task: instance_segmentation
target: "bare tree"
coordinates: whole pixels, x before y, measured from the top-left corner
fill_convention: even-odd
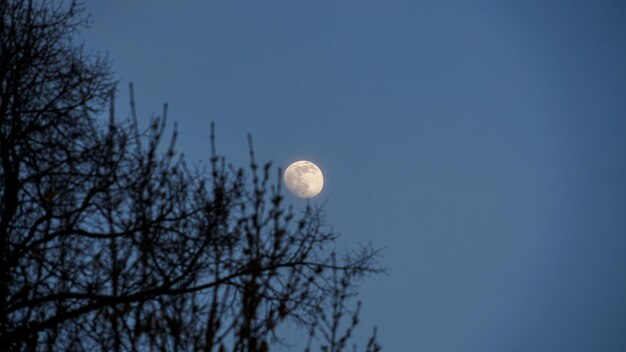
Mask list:
[[[299,215],[285,205],[281,194],[280,169],[274,181],[271,164],[257,164],[250,139],[250,166],[246,169],[229,166],[216,150],[214,133],[211,127],[210,162],[206,168],[189,167],[175,149],[176,129],[167,145],[162,147],[168,107],[143,131],[138,127],[131,87],[131,120],[116,121],[114,114],[114,84],[107,60],[86,53],[72,42],[75,31],[86,22],[80,5],[41,1],[1,1],[0,6],[0,214],[0,346],[2,350],[171,351],[265,351],[282,340],[277,328],[284,323],[294,324],[322,337],[322,348],[332,352],[344,350],[358,319],[358,310],[350,311],[345,303],[356,294],[355,279],[379,270],[374,261],[377,252],[367,245],[338,259],[332,251],[336,234],[324,223],[321,209],[309,207]],[[367,352],[380,350],[374,338],[367,346]],[[109,121],[97,117],[109,106]],[[346,317],[351,317],[341,333],[339,321]]]
[[[41,235],[41,228],[47,226],[51,229],[58,223],[63,212],[71,212],[71,198],[67,188],[75,184],[82,188],[82,179],[89,178],[82,166],[98,156],[87,153],[96,146],[88,140],[95,132],[91,115],[101,107],[112,87],[109,68],[104,60],[87,55],[82,49],[71,45],[71,34],[84,23],[84,18],[77,15],[78,7],[17,1],[0,1],[0,156],[2,164],[0,176],[0,247],[2,251],[0,270],[0,337],[3,347],[8,345],[8,340],[16,338],[15,332],[26,324],[34,324],[36,320],[44,321],[46,315],[41,311],[38,318],[31,316],[35,310],[11,312],[11,307],[24,299],[33,299],[57,290],[63,284],[52,277],[48,277],[45,267],[50,267],[46,242],[48,237]],[[69,265],[64,257],[62,265]]]

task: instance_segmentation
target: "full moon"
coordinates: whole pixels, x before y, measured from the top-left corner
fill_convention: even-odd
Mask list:
[[[323,187],[324,182],[323,175],[319,167],[313,163],[308,161],[296,161],[287,168],[284,173],[284,180],[287,187],[292,193],[301,198],[310,198],[314,197],[320,193]]]

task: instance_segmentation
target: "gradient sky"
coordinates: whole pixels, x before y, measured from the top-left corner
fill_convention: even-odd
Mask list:
[[[622,1],[587,1],[314,0],[90,1],[85,4],[95,23],[83,35],[87,47],[108,52],[121,83],[117,106],[123,116],[128,110],[128,81],[134,81],[139,113],[145,117],[159,113],[164,100],[170,104],[170,119],[179,123],[179,148],[191,162],[209,157],[209,122],[216,121],[219,150],[237,166],[247,162],[246,133],[253,133],[258,157],[284,167],[294,160],[307,159],[317,163],[325,173],[325,188],[315,202],[325,203],[329,222],[342,236],[342,247],[371,242],[378,247],[386,247],[382,260],[390,275],[373,277],[362,284],[363,318],[357,336],[361,345],[375,324],[385,351],[604,351],[626,352],[626,3]]]

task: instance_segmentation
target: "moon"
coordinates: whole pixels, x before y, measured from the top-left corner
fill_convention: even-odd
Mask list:
[[[302,160],[292,163],[285,171],[283,177],[287,187],[295,196],[302,198],[312,198],[319,194],[323,188],[324,180],[322,172],[320,168],[312,162]]]

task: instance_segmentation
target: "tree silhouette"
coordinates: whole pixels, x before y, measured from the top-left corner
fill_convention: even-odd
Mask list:
[[[0,350],[5,351],[37,350],[50,351],[149,351],[265,351],[282,340],[277,327],[288,322],[311,332],[307,351],[315,346],[331,352],[344,350],[358,321],[358,307],[351,310],[347,304],[356,294],[355,279],[380,270],[375,265],[376,250],[366,245],[339,258],[331,251],[336,235],[323,221],[322,209],[309,207],[299,215],[285,205],[281,194],[280,169],[274,182],[270,164],[257,164],[250,139],[250,164],[246,170],[229,165],[216,152],[214,131],[211,125],[210,162],[206,168],[190,167],[175,150],[176,128],[167,145],[163,145],[168,105],[146,130],[139,129],[131,89],[131,119],[119,121],[114,117],[114,83],[108,61],[75,45],[72,37],[86,21],[81,5],[41,1],[0,1],[0,250]],[[365,351],[380,351],[374,335]],[[109,107],[109,119],[97,118]]]

